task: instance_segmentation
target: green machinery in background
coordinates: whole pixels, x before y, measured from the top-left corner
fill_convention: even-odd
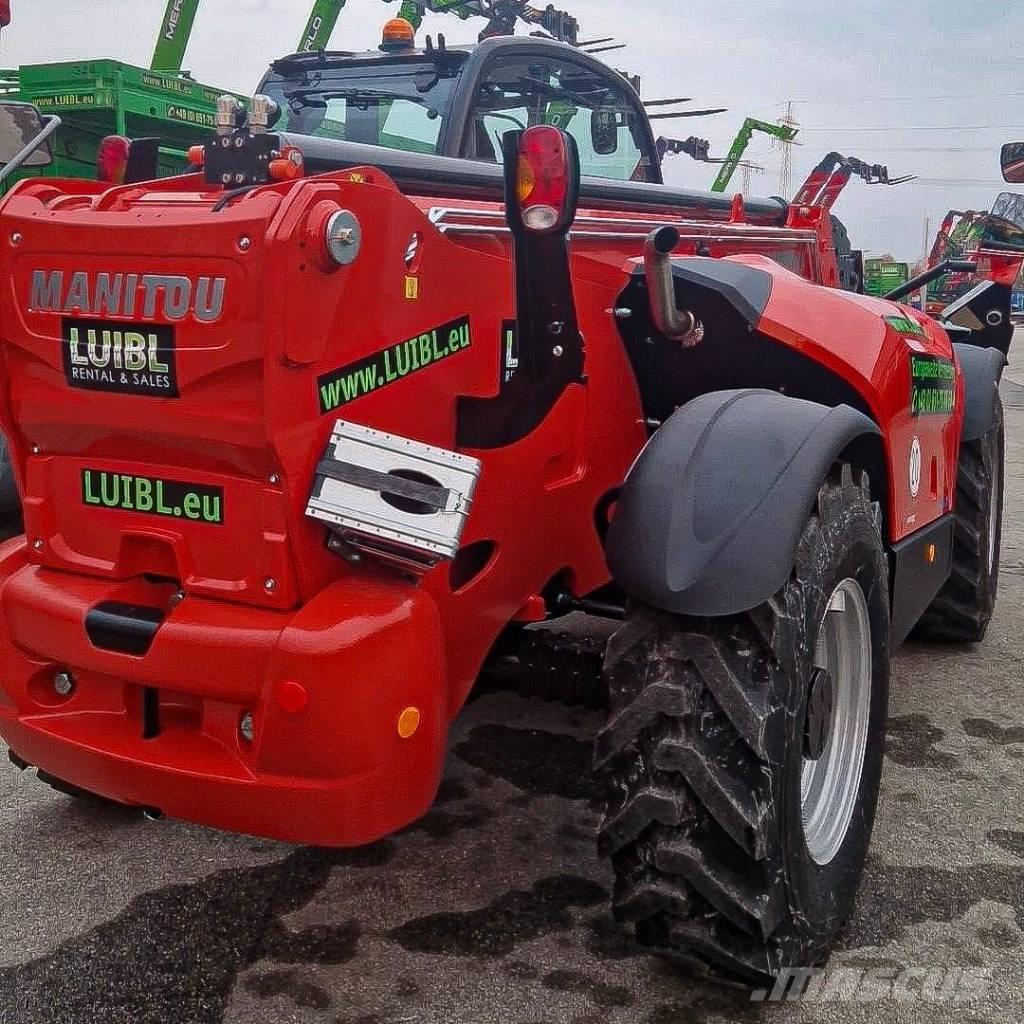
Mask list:
[[[17,70],[0,72],[0,95],[34,104],[45,114],[57,114],[63,122],[52,144],[55,162],[41,173],[50,177],[91,177],[95,174],[97,151],[103,137],[114,134],[137,138],[158,136],[161,141],[159,173],[166,176],[184,171],[188,147],[203,141],[213,127],[217,99],[225,91],[199,83],[180,71],[200,0],[169,0],[162,24],[151,70],[108,59],[26,65]]]
[[[214,126],[217,99],[226,92],[195,81],[182,67],[202,0],[168,0],[149,70],[109,59],[26,65],[17,70],[0,71],[0,97],[34,103],[43,113],[59,115],[63,122],[53,142],[54,163],[42,172],[49,177],[92,177],[95,173],[97,150],[104,136],[115,134],[136,138],[156,136],[161,140],[159,172],[162,176],[183,172],[188,148],[204,140]],[[425,10],[453,14],[460,18],[491,15],[505,8],[493,0],[404,0],[396,13],[419,27]],[[347,0],[316,0],[299,41],[299,51],[326,49]],[[552,7],[542,10],[517,2],[506,6],[542,26],[557,32],[565,21],[576,23]]]
[[[725,192],[756,130],[784,142],[790,142],[797,136],[798,128],[784,124],[777,124],[747,117],[744,121],[727,155],[711,188],[712,192]]]
[[[43,113],[60,115],[63,123],[53,142],[54,163],[42,172],[49,177],[92,177],[95,173],[97,149],[103,137],[114,134],[137,138],[155,136],[161,139],[159,170],[162,176],[183,172],[187,148],[204,140],[213,127],[217,100],[223,91],[200,84],[185,76],[152,71],[111,60],[94,60],[21,66],[17,72],[1,72],[0,91],[7,96],[35,104]]]
[[[908,264],[904,262],[898,262],[890,259],[873,258],[864,260],[864,272],[863,277],[865,294],[880,297],[904,285],[910,278],[910,269]]]

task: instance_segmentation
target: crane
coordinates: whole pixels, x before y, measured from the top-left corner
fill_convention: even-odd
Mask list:
[[[300,40],[298,52],[307,52],[326,49],[328,43],[347,0],[316,0]]]
[[[196,15],[200,4],[200,0],[168,0],[150,68],[155,71],[172,72],[181,72],[183,65],[184,57],[193,28]]]
[[[725,192],[752,138],[755,131],[760,131],[784,142],[791,142],[797,135],[798,129],[789,125],[772,123],[748,117],[744,121],[727,155],[711,188],[712,192]]]
[[[481,36],[512,33],[518,19],[534,25],[554,38],[578,46],[578,22],[568,14],[549,6],[544,9],[536,8],[522,0],[403,0],[398,14],[419,28],[425,11],[453,14],[464,20],[474,16],[486,17],[489,21]],[[185,55],[201,0],[168,0],[151,64],[151,70],[175,73],[182,70]],[[315,0],[297,49],[303,52],[325,49],[348,0]],[[0,16],[8,1],[0,0]]]
[[[899,185],[916,179],[916,175],[905,175],[898,177],[891,177],[886,166],[878,164],[870,164],[857,158],[844,156],[836,152],[829,152],[814,168],[793,200],[793,206],[819,206],[830,209],[853,176],[861,177],[868,185]]]

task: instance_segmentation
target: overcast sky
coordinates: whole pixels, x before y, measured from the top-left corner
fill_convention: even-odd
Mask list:
[[[1024,139],[1024,0],[563,0],[558,5],[579,18],[585,38],[614,35],[629,48],[606,56],[618,66],[643,75],[645,98],[693,96],[694,107],[727,106],[730,112],[715,117],[659,123],[660,132],[684,138],[692,133],[711,139],[712,155],[723,156],[745,115],[776,121],[792,99],[803,145],[794,151],[794,185],[829,150],[888,165],[892,174],[917,173],[921,180],[897,188],[869,187],[855,180],[835,210],[848,224],[854,244],[871,252],[894,251],[900,258],[915,259],[922,253],[924,218],[930,216],[933,233],[947,209],[988,208],[1000,188],[997,151],[1004,141]],[[148,66],[166,0],[13,0],[13,24],[0,35],[0,60],[7,66],[49,60],[108,57]],[[250,93],[271,59],[295,48],[313,0],[203,0],[185,65],[204,83]],[[398,9],[376,0],[350,0],[333,38],[334,47],[362,49],[377,45],[381,23]],[[747,154],[766,169],[752,178],[752,193],[779,193],[779,156],[761,136]],[[666,177],[681,184],[708,187],[716,168],[676,156],[668,161]],[[424,30],[443,30],[452,43],[474,40],[483,22],[432,16]]]

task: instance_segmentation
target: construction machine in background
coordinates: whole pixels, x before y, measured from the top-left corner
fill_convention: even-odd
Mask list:
[[[725,192],[742,160],[755,132],[761,132],[772,138],[786,142],[792,142],[797,136],[799,129],[790,125],[772,123],[749,117],[744,121],[711,187],[712,192]]]

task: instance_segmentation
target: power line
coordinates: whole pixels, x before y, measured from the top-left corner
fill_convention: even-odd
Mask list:
[[[943,146],[927,147],[916,147],[884,146],[885,153],[971,153],[980,152],[991,153],[994,148],[990,145],[971,147],[947,147]]]
[[[915,180],[920,184],[945,187],[958,186],[982,187],[996,189],[1002,187],[1003,183],[989,179],[967,178],[939,178],[919,177]]]
[[[868,102],[917,102],[935,100],[964,100],[1014,98],[1024,96],[1024,92],[988,93],[927,94],[911,95],[859,96],[845,98],[839,97],[798,99],[791,102],[809,104],[846,105]],[[783,108],[788,101],[777,101],[772,105]]]
[[[1005,132],[1024,131],[1024,126],[1004,125],[944,126],[930,125],[921,126],[906,125],[888,125],[884,126],[802,126],[802,132],[905,132],[913,131],[952,132],[979,131],[996,131]]]

